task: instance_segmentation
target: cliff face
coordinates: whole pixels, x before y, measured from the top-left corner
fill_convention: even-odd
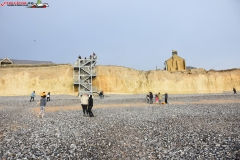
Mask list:
[[[93,81],[93,88],[99,89],[98,91],[102,90],[106,93],[147,93],[151,91],[154,93],[160,92],[162,93],[167,92],[171,94],[209,93],[219,93],[232,91],[233,86],[238,90],[240,87],[240,70],[212,71],[207,72],[204,70],[198,69],[192,70],[189,72],[172,72],[158,70],[145,72],[123,67],[113,66],[96,66],[97,77]],[[30,95],[34,89],[38,95],[43,91],[52,93],[53,94],[73,94],[73,89],[77,95],[77,88],[73,88],[73,69],[72,65],[57,65],[55,66],[49,66],[43,67],[39,66],[31,67],[0,67],[0,95]]]
[[[99,90],[103,90],[107,93],[147,93],[150,91],[157,94],[160,90],[161,93],[167,92],[171,94],[179,94],[202,93],[219,93],[232,91],[233,86],[238,90],[240,87],[240,70],[213,71],[206,72],[205,70],[201,69],[194,69],[190,71],[180,72],[175,72],[161,71],[161,70],[145,72],[146,71],[139,71],[132,69],[123,67],[111,66],[98,66],[96,69],[98,75],[96,79],[93,80],[93,86],[97,87]]]
[[[34,67],[12,67],[0,68],[0,95],[30,95],[32,91],[36,91],[36,94],[39,95],[43,92],[50,92],[53,94],[68,94],[73,92],[73,86],[72,88],[73,80],[73,70],[71,65],[56,65],[58,66]]]

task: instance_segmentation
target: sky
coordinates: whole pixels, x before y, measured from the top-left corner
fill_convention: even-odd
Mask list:
[[[40,8],[26,8],[22,6],[0,6],[0,58],[5,58],[27,60],[51,61],[55,63],[68,63],[72,64],[76,61],[78,56],[87,57],[94,52],[98,55],[97,65],[112,65],[123,66],[140,70],[148,70],[163,69],[165,61],[172,56],[172,50],[177,50],[179,56],[186,60],[186,65],[198,68],[213,69],[218,70],[236,68],[240,68],[240,0],[72,0],[70,1],[42,0],[43,3],[48,3],[50,6],[44,9]],[[1,4],[6,0],[0,0]],[[26,2],[23,0],[17,0],[20,2]],[[7,2],[17,2],[15,1],[6,1]]]

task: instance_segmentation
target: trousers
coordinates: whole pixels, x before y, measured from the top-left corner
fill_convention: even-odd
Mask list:
[[[82,104],[82,107],[84,115],[86,114],[84,113],[88,114],[87,107],[87,105]]]
[[[88,106],[88,112],[89,116],[93,116],[92,110],[91,110],[93,106]]]
[[[30,103],[32,99],[34,102],[34,97],[31,97],[30,101]]]
[[[165,103],[168,104],[167,99],[165,99]]]

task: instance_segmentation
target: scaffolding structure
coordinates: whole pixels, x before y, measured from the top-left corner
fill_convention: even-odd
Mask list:
[[[78,60],[74,63],[73,78],[74,82],[74,86],[78,86],[78,96],[79,96],[85,93],[90,94],[97,91],[93,91],[92,83],[92,79],[97,76],[95,70],[95,66],[97,61],[97,57],[95,56],[90,56],[90,58],[88,59],[82,59],[78,58]]]

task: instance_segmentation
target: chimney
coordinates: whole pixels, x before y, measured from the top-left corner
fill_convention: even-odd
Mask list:
[[[172,55],[177,55],[177,50],[172,50]]]

